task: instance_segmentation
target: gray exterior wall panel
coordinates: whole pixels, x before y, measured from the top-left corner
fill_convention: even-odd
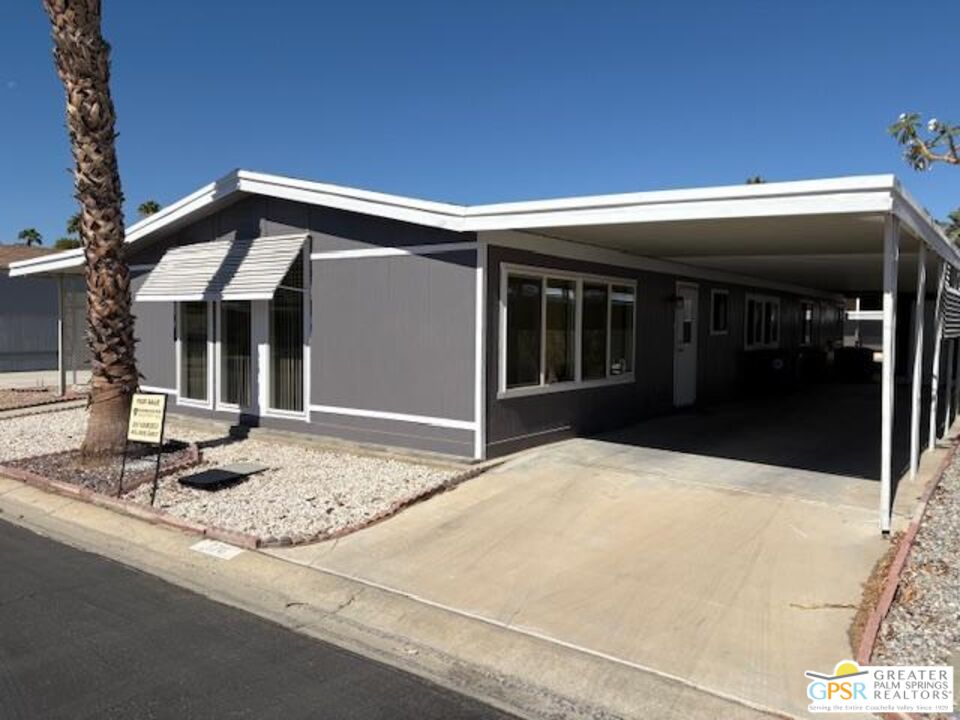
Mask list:
[[[0,372],[8,372],[53,369],[57,368],[57,337],[58,293],[56,280],[46,278],[8,277],[5,271],[0,268]]]
[[[470,421],[474,419],[473,392],[475,373],[475,317],[474,294],[476,251],[467,251],[434,255],[313,261],[313,290],[312,403]]]
[[[174,303],[156,302],[138,303],[134,302],[132,308],[135,318],[135,336],[137,340],[136,350],[138,370],[141,375],[141,384],[155,387],[176,390],[176,368]],[[145,280],[147,272],[134,272],[131,284],[131,291],[135,294]]]

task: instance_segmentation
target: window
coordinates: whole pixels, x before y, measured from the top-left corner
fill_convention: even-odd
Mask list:
[[[582,379],[588,380],[606,377],[607,368],[608,286],[590,283],[583,283],[582,358]]]
[[[245,408],[251,406],[251,303],[247,301],[226,301],[221,303],[221,343],[220,362],[221,384],[221,399],[223,403]]]
[[[510,350],[507,355],[507,387],[519,387],[540,384],[541,303],[542,279],[511,275],[507,284],[507,310],[509,321],[507,328],[507,345]]]
[[[813,344],[814,310],[814,303],[806,301],[800,301],[800,341],[801,345],[809,346]]]
[[[775,348],[779,347],[780,317],[780,303],[778,298],[754,295],[748,295],[746,299],[745,343],[745,349]]]
[[[545,383],[567,382],[575,380],[576,362],[576,283],[570,280],[548,279],[546,285],[546,332],[545,355]]]
[[[181,350],[180,363],[181,382],[179,392],[180,398],[206,402],[208,398],[208,307],[206,302],[185,302],[180,304],[180,323],[179,334]]]
[[[615,285],[611,287],[610,358],[609,372],[611,376],[633,373],[634,353],[634,332],[635,322],[634,318],[635,298],[634,288],[630,286]]]
[[[270,303],[269,318],[270,353],[269,404],[270,409],[300,413],[304,410],[304,328],[305,302],[303,253],[301,253],[291,266]]]
[[[724,335],[728,334],[729,328],[729,291],[715,289],[711,291],[711,322],[710,329],[711,335]]]
[[[503,269],[501,390],[560,389],[575,387],[584,382],[629,379],[634,373],[636,288],[635,284],[555,273],[546,274],[526,269]]]

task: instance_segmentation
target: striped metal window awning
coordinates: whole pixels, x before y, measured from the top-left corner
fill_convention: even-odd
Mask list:
[[[167,251],[156,266],[152,269],[134,299],[137,302],[151,302],[231,300],[270,300],[303,247],[309,234],[299,234],[248,239],[221,240],[175,247]]]
[[[960,290],[950,287],[945,287],[942,300],[943,304],[942,310],[943,316],[944,337],[952,339],[960,337]]]

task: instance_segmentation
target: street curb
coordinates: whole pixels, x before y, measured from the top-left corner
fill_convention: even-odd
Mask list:
[[[878,597],[877,602],[867,619],[856,656],[856,661],[863,666],[869,664],[873,653],[882,622],[889,611],[899,586],[902,573],[914,543],[930,499],[938,486],[945,472],[956,456],[958,447],[957,442],[952,442],[948,451],[925,488],[908,527],[900,539],[895,556],[887,570],[883,583],[883,588]],[[880,715],[888,720],[900,720],[915,716],[896,713]]]
[[[156,525],[162,525],[239,546],[248,549],[258,549],[260,540],[257,536],[205,525],[169,514],[157,509],[100,493],[81,487],[43,476],[24,469],[0,464],[0,475],[22,482],[37,489],[75,499]],[[195,444],[190,444],[196,451],[196,460],[168,467],[163,474],[169,474],[184,469],[196,466],[201,460],[201,455]]]

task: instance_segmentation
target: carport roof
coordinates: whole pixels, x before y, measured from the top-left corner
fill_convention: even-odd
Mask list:
[[[462,232],[493,231],[523,233],[535,244],[538,238],[570,241],[634,255],[834,292],[856,291],[879,288],[884,218],[892,214],[900,219],[903,235],[915,240],[903,249],[909,251],[920,237],[939,255],[960,268],[960,253],[893,175],[856,176],[827,179],[644,192],[468,206],[428,201],[243,170],[236,170],[127,228],[126,242],[132,244],[172,232],[247,195],[262,195]],[[74,250],[12,264],[11,275],[74,271],[83,264],[82,251]],[[912,262],[908,251],[902,266],[905,278]]]

